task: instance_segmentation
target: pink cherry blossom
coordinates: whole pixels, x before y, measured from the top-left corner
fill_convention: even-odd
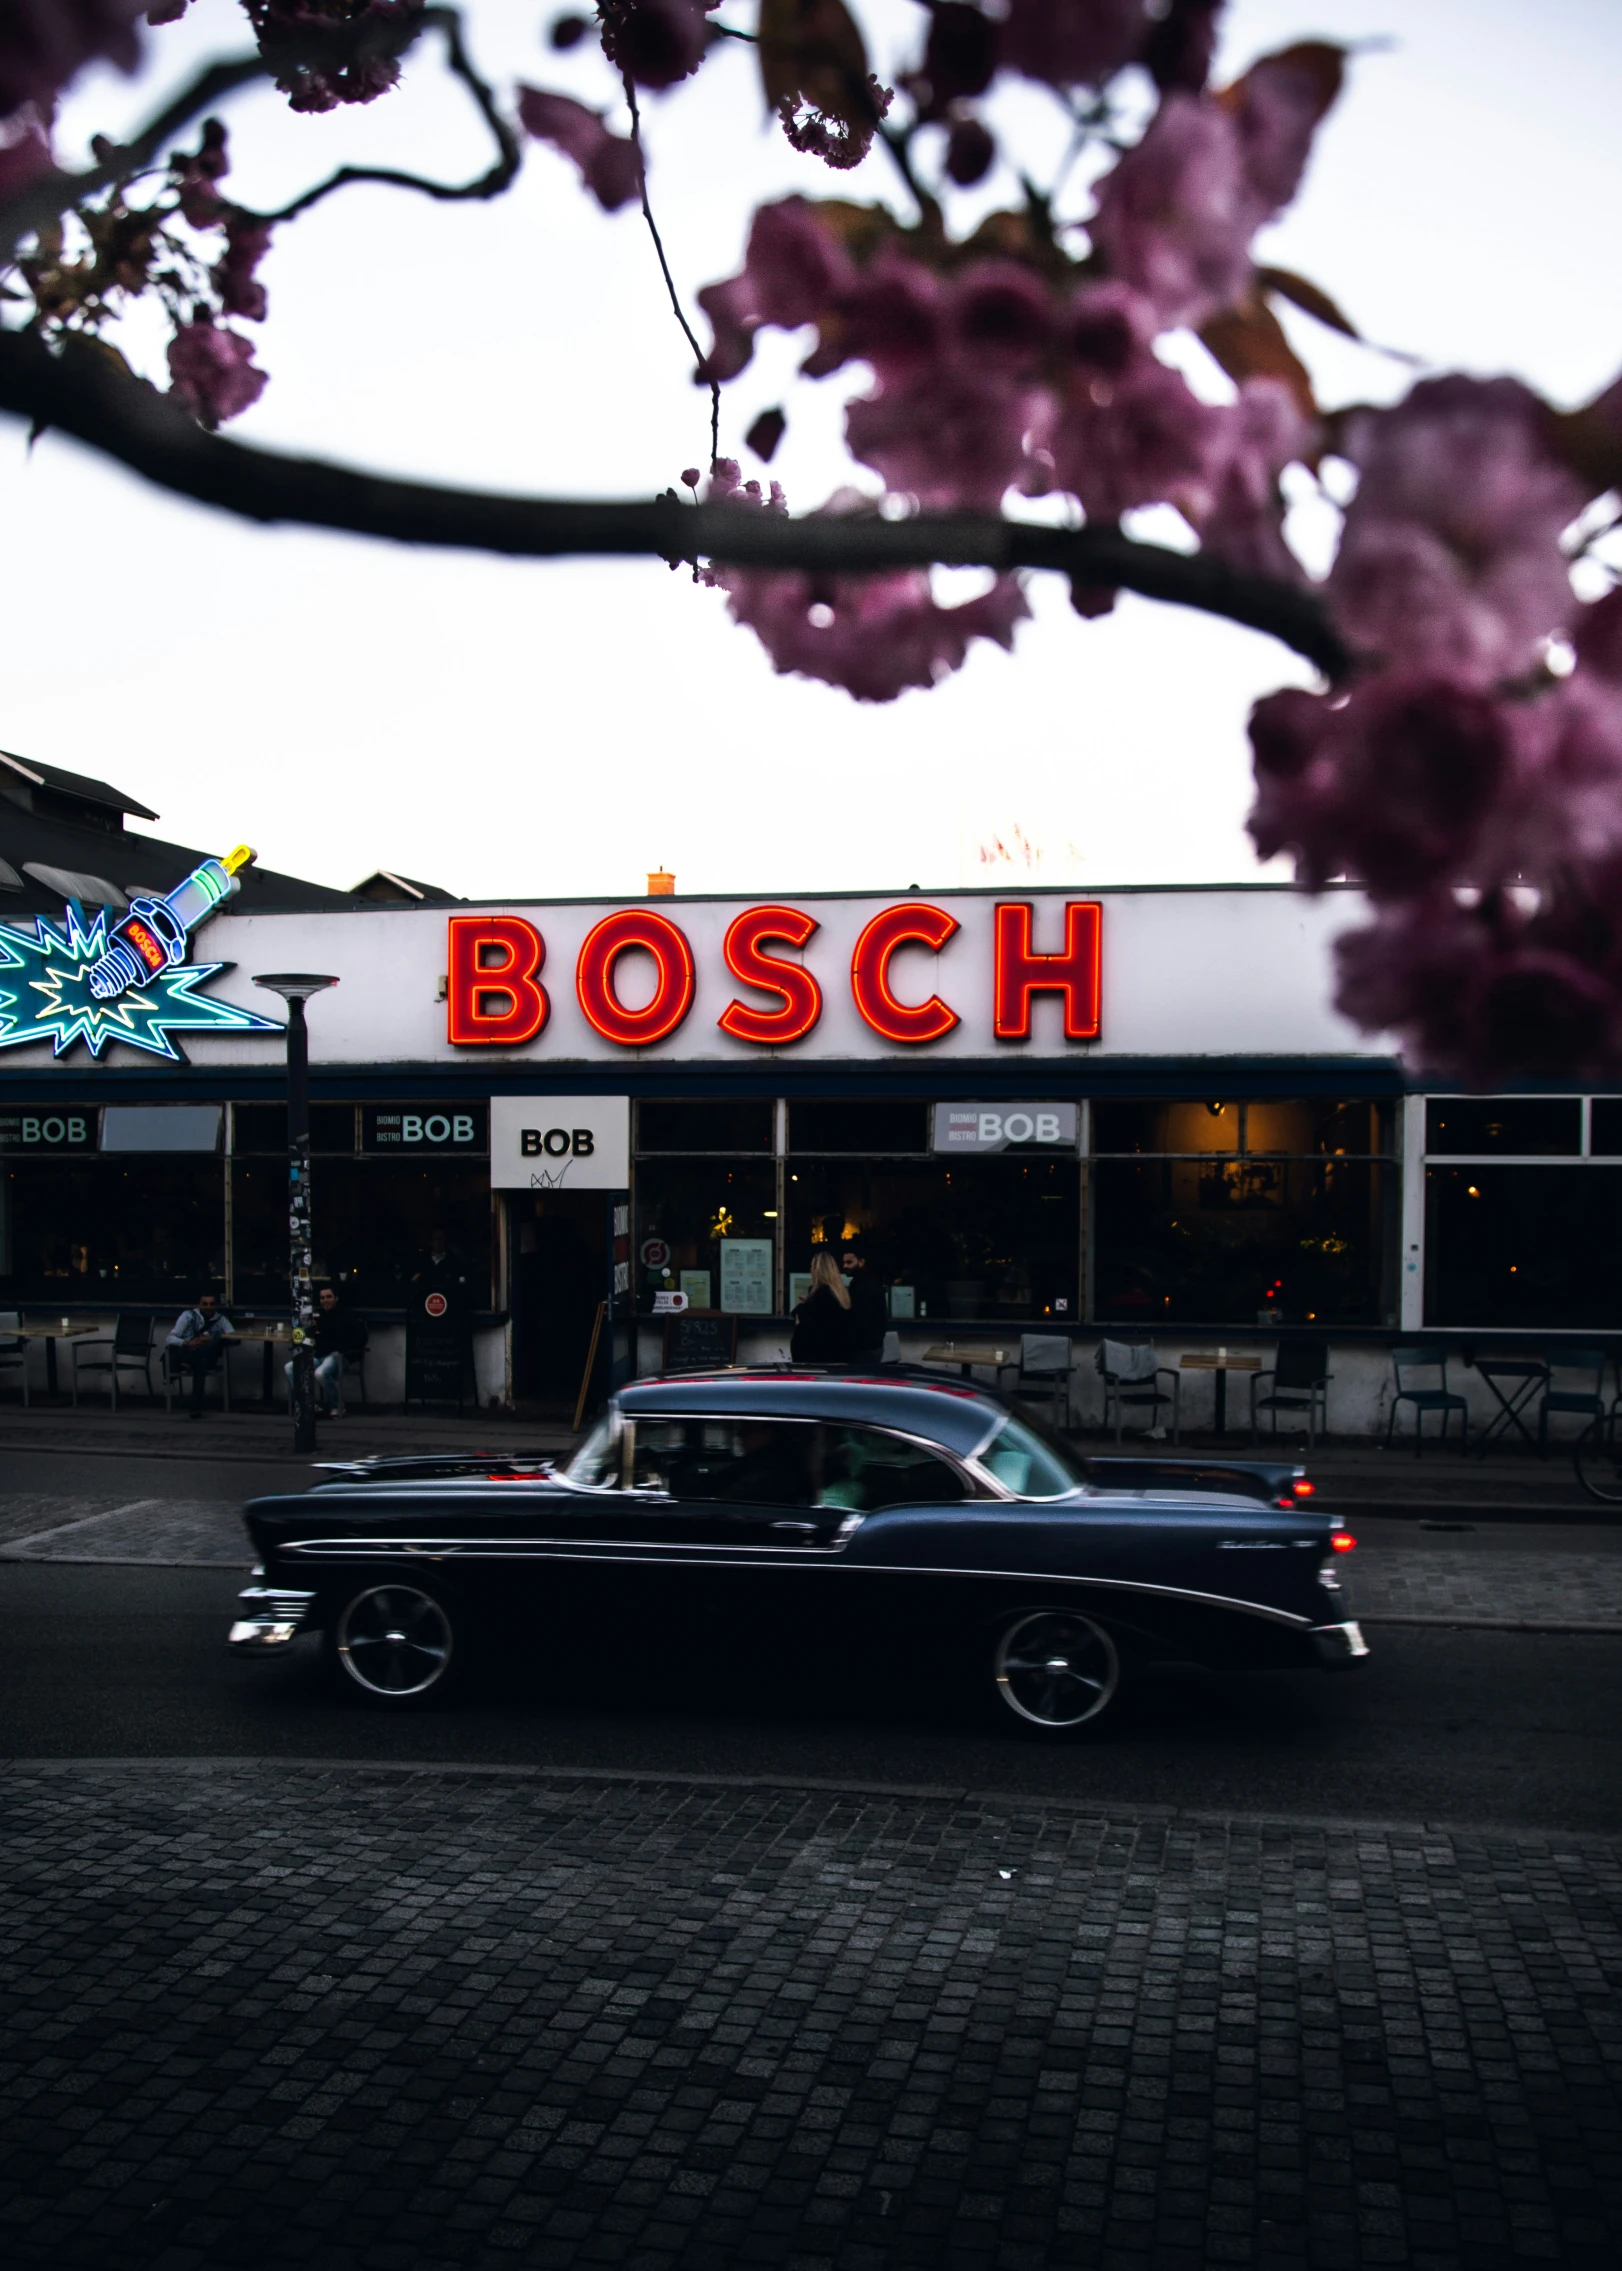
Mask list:
[[[55,163],[48,124],[37,107],[30,103],[14,114],[1,130],[5,138],[0,141],[0,201],[7,199],[52,168]]]
[[[230,171],[226,126],[218,119],[205,120],[197,151],[179,154],[174,161],[178,206],[183,217],[192,228],[205,229],[217,224],[227,210],[216,184]]]
[[[241,335],[200,318],[180,327],[169,344],[168,359],[174,396],[205,426],[213,427],[247,409],[264,391],[268,376],[252,363],[253,343]]]
[[[733,619],[754,629],[779,673],[795,673],[842,687],[860,701],[888,702],[910,688],[928,688],[963,665],[970,643],[982,637],[1010,650],[1015,627],[1029,612],[1018,577],[1003,576],[983,596],[955,607],[941,607],[934,599],[928,572],[920,569],[865,576],[814,577],[803,573],[727,570],[723,578]]]
[[[1261,858],[1293,851],[1300,880],[1314,890],[1341,874],[1362,882],[1376,899],[1407,897],[1440,880],[1469,880],[1498,798],[1515,783],[1517,755],[1512,721],[1504,706],[1468,683],[1433,675],[1389,672],[1340,698],[1287,689],[1259,701],[1250,718],[1258,797],[1247,824]]]
[[[1151,29],[1154,16],[1144,0],[1010,0],[999,46],[1002,63],[1026,76],[1056,86],[1102,84],[1139,54]]]
[[[8,0],[0,19],[0,119],[31,103],[47,107],[84,65],[93,60],[108,60],[125,72],[133,71],[139,58],[138,20],[144,13],[146,0]]]
[[[1163,90],[1177,89],[1197,95],[1205,89],[1213,60],[1219,17],[1225,0],[1172,0],[1152,29],[1144,49],[1143,61],[1156,85]]]
[[[1231,91],[1227,104],[1236,126],[1243,172],[1256,203],[1258,223],[1280,213],[1298,193],[1316,129],[1327,105],[1321,51],[1309,46],[1290,48],[1260,58]]]
[[[278,70],[276,82],[294,112],[320,114],[339,106],[369,103],[398,84],[401,73],[397,51],[421,18],[426,0],[241,0],[264,54],[274,64],[291,55]],[[324,39],[331,44],[331,61],[313,61],[305,50]],[[346,48],[333,40],[339,31],[355,42]]]
[[[227,213],[225,252],[210,272],[224,313],[263,322],[269,309],[266,288],[256,275],[257,266],[269,250],[272,237],[271,225],[234,210]]]
[[[716,0],[660,0],[606,0],[599,11],[603,49],[613,65],[640,85],[659,90],[675,85],[695,71],[706,55],[710,37],[707,13]]]
[[[1614,686],[1622,687],[1622,585],[1600,599],[1578,610],[1573,623],[1572,636],[1578,660],[1584,669]]]
[[[1585,502],[1585,486],[1548,446],[1545,408],[1519,381],[1454,375],[1423,382],[1393,409],[1360,411],[1348,421],[1340,447],[1359,471],[1359,489],[1347,512],[1341,546],[1327,589],[1338,620],[1351,642],[1390,661],[1468,675],[1484,683],[1529,671],[1547,637],[1568,627],[1576,608],[1558,538]]]
[[[764,323],[788,329],[818,320],[852,284],[855,270],[837,240],[817,219],[815,208],[801,197],[791,197],[757,210],[751,229],[744,268],[738,276],[699,291],[697,300],[712,324],[713,344],[706,361],[706,372],[722,382],[736,375],[750,361],[754,334]],[[837,354],[818,368],[833,369],[843,357]]]
[[[529,135],[556,148],[576,165],[584,185],[591,191],[604,211],[613,212],[640,196],[640,174],[635,146],[628,138],[613,135],[598,113],[569,97],[523,85],[518,92],[518,112]]]
[[[1056,484],[1078,497],[1091,521],[1112,524],[1133,508],[1152,503],[1171,502],[1197,523],[1212,507],[1222,412],[1194,397],[1182,376],[1135,347],[1117,372],[1079,362],[1070,389],[1048,436]],[[1106,341],[1119,338],[1097,310],[1088,327],[1101,349]],[[1117,323],[1124,326],[1127,318],[1117,310]]]
[[[1154,306],[1161,328],[1195,325],[1244,297],[1251,279],[1250,243],[1259,215],[1244,171],[1238,134],[1232,118],[1212,100],[1173,91],[1165,96],[1145,134],[1100,181],[1090,234],[1111,275],[1126,282]]]
[[[1284,505],[1278,481],[1286,465],[1306,458],[1316,432],[1283,382],[1259,377],[1242,385],[1237,402],[1222,415],[1214,435],[1212,503],[1200,526],[1202,547],[1248,572],[1287,581],[1302,580],[1302,570],[1283,537]]]

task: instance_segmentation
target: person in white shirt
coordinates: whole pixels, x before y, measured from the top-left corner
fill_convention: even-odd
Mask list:
[[[203,1417],[206,1374],[224,1361],[226,1347],[235,1337],[231,1321],[220,1311],[217,1299],[211,1292],[201,1295],[196,1305],[181,1312],[165,1343],[165,1359],[174,1378],[189,1370],[192,1381],[189,1417],[194,1420]]]

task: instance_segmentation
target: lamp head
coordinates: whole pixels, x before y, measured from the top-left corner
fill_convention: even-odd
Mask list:
[[[274,992],[289,1002],[303,1002],[320,991],[335,985],[340,981],[335,976],[307,973],[272,973],[255,975],[253,983]]]

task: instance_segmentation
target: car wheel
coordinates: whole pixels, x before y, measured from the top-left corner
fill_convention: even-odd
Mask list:
[[[333,1661],[341,1674],[371,1703],[398,1708],[419,1707],[443,1695],[457,1662],[455,1633],[444,1603],[415,1585],[390,1583],[371,1586],[348,1599],[331,1627]]]
[[[1097,1723],[1118,1702],[1123,1685],[1122,1651],[1109,1631],[1089,1617],[1070,1610],[1043,1610],[1018,1616],[1004,1627],[994,1648],[992,1668],[996,1696],[1021,1727],[1058,1736]]]

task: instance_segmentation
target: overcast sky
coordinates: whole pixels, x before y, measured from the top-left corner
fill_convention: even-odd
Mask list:
[[[27,448],[11,422],[0,426],[7,593],[0,746],[113,780],[161,812],[163,833],[216,848],[250,839],[267,863],[344,886],[382,864],[476,897],[636,892],[661,862],[684,890],[756,892],[1007,881],[984,849],[1024,836],[1042,881],[1100,884],[1252,878],[1244,717],[1252,699],[1304,669],[1261,636],[1128,598],[1106,622],[1081,623],[1056,583],[1039,583],[1013,658],[987,647],[942,688],[878,707],[773,672],[751,634],[731,627],[718,597],[652,563],[517,564],[303,533],[261,532],[166,497],[61,439]],[[704,458],[706,419],[637,214],[604,218],[553,154],[533,148],[516,191],[490,208],[440,208],[396,191],[352,190],[283,233],[262,272],[272,301],[259,352],[271,386],[233,433],[391,470],[536,493],[647,495]],[[1298,201],[1266,249],[1330,289],[1368,335],[1442,368],[1519,372],[1562,404],[1583,400],[1622,368],[1617,252],[1622,7],[1600,0],[1240,0],[1228,10],[1224,75],[1293,36],[1366,42]],[[757,125],[749,55],[738,48],[649,113],[655,204],[684,291],[735,270],[752,205],[787,189],[878,196],[889,187],[876,162],[837,182]],[[231,104],[237,195],[268,204],[347,156],[471,174],[485,162],[477,125],[425,42],[404,90],[366,109],[302,121],[261,91]],[[838,438],[851,373],[787,398],[795,347],[780,336],[724,398],[723,448],[734,453],[758,408],[788,399],[791,430],[774,466],[799,510],[852,475]],[[128,127],[201,57],[242,45],[242,16],[227,0],[200,0],[183,26],[150,37],[145,78],[87,77],[65,112],[65,141]],[[489,73],[608,99],[600,57],[551,55],[528,3],[472,0],[472,44]],[[1302,331],[1329,400],[1388,396],[1407,382],[1399,367]],[[909,47],[922,11],[886,0],[863,17]],[[1004,117],[1046,135],[1034,97],[1014,89]],[[145,369],[162,368],[156,332],[131,343]]]

